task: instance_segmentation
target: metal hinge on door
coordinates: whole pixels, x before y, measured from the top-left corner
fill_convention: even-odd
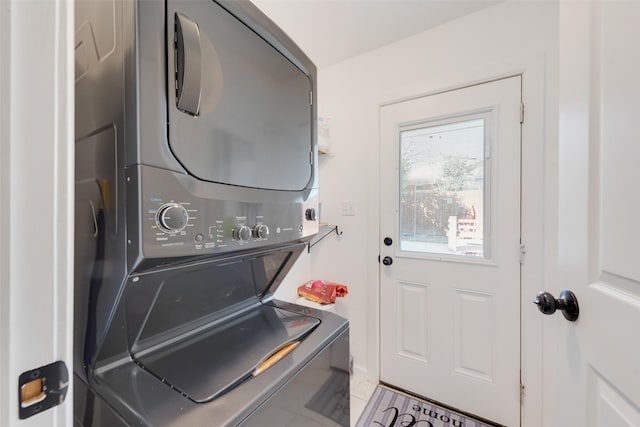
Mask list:
[[[525,245],[521,244],[520,247],[520,264],[524,264],[525,260],[526,250]]]
[[[520,110],[520,124],[523,124],[524,120],[524,113],[525,107],[524,103],[521,103]]]
[[[525,387],[521,382],[520,384],[520,404],[523,405],[525,391]]]

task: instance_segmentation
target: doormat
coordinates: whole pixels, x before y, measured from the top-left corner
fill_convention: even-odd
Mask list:
[[[329,418],[341,426],[348,427],[350,422],[349,415],[350,400],[349,389],[349,376],[347,372],[335,370],[321,388],[311,399],[305,406],[310,409]]]
[[[487,423],[466,415],[461,414],[434,404],[380,385],[378,385],[358,421],[355,427],[406,427],[410,426],[423,427],[497,427],[498,425]]]

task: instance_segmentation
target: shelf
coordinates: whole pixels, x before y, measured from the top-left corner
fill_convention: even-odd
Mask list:
[[[313,240],[308,243],[308,253],[310,253],[311,248],[317,244],[322,240],[334,232],[335,232],[337,236],[340,236],[344,233],[341,231],[339,231],[338,225],[321,225],[318,235],[317,234]]]

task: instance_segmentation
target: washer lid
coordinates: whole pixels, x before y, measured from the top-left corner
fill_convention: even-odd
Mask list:
[[[252,376],[258,367],[264,367],[265,361],[289,344],[302,340],[320,324],[320,320],[307,316],[264,305],[261,305],[206,331],[173,344],[167,345],[157,351],[133,355],[134,360],[145,369],[193,401],[201,403],[217,398]],[[284,358],[277,363],[291,363],[288,359]]]

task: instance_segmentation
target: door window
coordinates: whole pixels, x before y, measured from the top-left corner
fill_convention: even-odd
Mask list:
[[[490,254],[488,233],[489,211],[488,197],[489,193],[490,150],[488,132],[489,113],[456,119],[401,127],[400,132],[400,190],[399,209],[400,251],[457,256],[488,258]]]

